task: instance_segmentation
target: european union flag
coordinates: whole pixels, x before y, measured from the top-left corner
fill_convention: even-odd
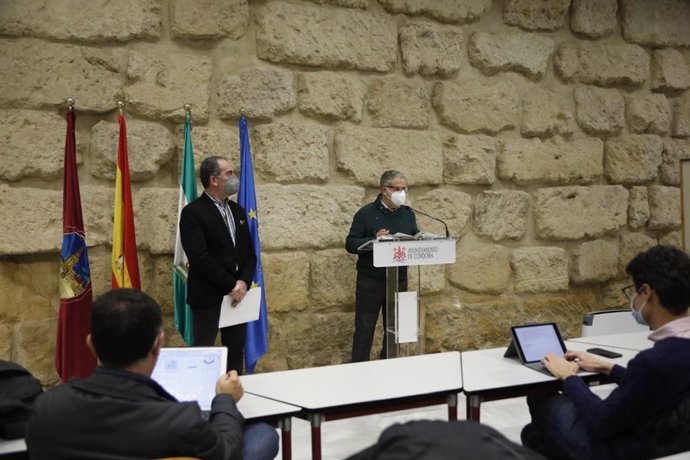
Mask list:
[[[251,287],[261,287],[261,295],[260,315],[258,320],[247,323],[247,330],[245,348],[245,366],[248,374],[252,374],[260,357],[268,351],[268,327],[266,301],[261,256],[261,250],[259,234],[259,224],[252,162],[246,116],[241,116],[239,121],[240,143],[240,186],[238,194],[238,204],[244,208],[247,213],[249,229],[256,253],[257,264]]]

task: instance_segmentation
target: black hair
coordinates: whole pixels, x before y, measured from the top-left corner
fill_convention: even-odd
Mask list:
[[[687,311],[690,304],[690,257],[684,252],[673,246],[658,245],[636,255],[629,263],[626,268],[626,272],[632,277],[636,290],[640,289],[643,284],[648,284],[656,293],[662,306],[674,315],[680,315]]]
[[[124,368],[146,357],[151,351],[155,341],[162,329],[162,318],[160,306],[153,298],[141,291],[132,289],[115,289],[100,296],[93,302],[91,314],[91,339],[98,359],[105,365],[120,368]]]
[[[224,158],[220,156],[210,156],[202,160],[199,170],[200,179],[203,187],[206,188],[209,186],[211,177],[218,176],[221,172],[219,164],[219,160]]]

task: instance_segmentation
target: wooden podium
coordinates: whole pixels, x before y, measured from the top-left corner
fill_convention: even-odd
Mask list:
[[[375,267],[386,267],[386,283],[387,287],[386,304],[384,311],[384,318],[386,326],[386,358],[394,358],[400,356],[400,349],[401,343],[416,343],[416,346],[410,347],[410,355],[420,355],[420,336],[421,332],[419,319],[420,305],[421,272],[420,267],[424,265],[434,265],[455,263],[456,257],[456,239],[448,237],[437,237],[421,238],[381,239],[373,241],[373,263]],[[416,291],[399,292],[399,268],[417,266],[418,278]]]

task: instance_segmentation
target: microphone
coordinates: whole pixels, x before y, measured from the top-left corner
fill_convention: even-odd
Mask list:
[[[442,220],[436,217],[430,215],[424,212],[418,210],[408,205],[407,207],[413,211],[414,212],[423,215],[439,222],[443,224],[445,229],[445,235],[448,239],[449,236],[450,238],[449,231],[447,224]]]

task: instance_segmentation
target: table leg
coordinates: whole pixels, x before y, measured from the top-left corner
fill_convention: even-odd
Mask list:
[[[281,430],[281,437],[282,459],[285,460],[291,460],[291,417],[287,417],[279,421],[279,426]]]
[[[310,414],[309,416],[311,427],[312,456],[312,460],[321,460],[321,430],[322,414]]]
[[[447,396],[448,412],[448,421],[457,421],[457,406],[458,398],[456,393]]]
[[[482,397],[478,395],[471,395],[467,397],[466,410],[467,411],[466,416],[467,420],[472,420],[478,422],[480,421],[480,406],[482,401]]]

